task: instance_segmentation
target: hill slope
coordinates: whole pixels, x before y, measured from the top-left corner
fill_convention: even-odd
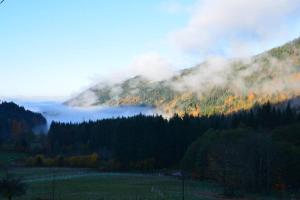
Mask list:
[[[24,134],[41,130],[46,126],[47,122],[46,120],[41,114],[32,112],[24,109],[24,108],[19,106],[14,103],[2,102],[4,103],[0,103],[0,140],[3,139],[16,139],[22,137]]]
[[[234,59],[230,60],[214,59],[210,60],[192,68],[185,69],[179,72],[169,79],[160,81],[152,81],[141,76],[137,76],[116,84],[99,84],[83,92],[76,97],[65,103],[71,106],[86,107],[100,105],[118,106],[123,105],[148,105],[156,107],[162,111],[165,115],[172,115],[176,113],[180,115],[187,113],[194,115],[209,115],[218,113],[222,113],[226,114],[243,109],[248,109],[257,104],[261,104],[269,101],[272,103],[279,103],[290,99],[294,99],[300,96],[300,38],[282,46],[253,57],[246,59]],[[299,104],[293,104],[295,107]]]

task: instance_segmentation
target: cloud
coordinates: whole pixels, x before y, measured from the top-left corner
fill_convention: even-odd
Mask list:
[[[136,57],[133,63],[127,69],[132,76],[139,75],[141,75],[149,79],[154,81],[158,81],[171,77],[173,74],[173,67],[171,63],[166,59],[159,54],[155,52],[149,52]]]
[[[278,59],[267,54],[259,57],[243,59],[226,59],[222,57],[209,57],[206,62],[203,63],[196,68],[194,68],[192,72],[184,76],[178,81],[173,82],[172,85],[173,89],[180,92],[191,91],[195,93],[200,98],[206,96],[212,96],[211,92],[217,88],[227,90],[234,95],[239,96],[248,95],[249,92],[253,92],[261,96],[280,94],[297,94],[299,91],[299,82],[297,78],[293,78],[295,75],[295,69],[297,68],[296,61],[288,57],[287,59]],[[266,62],[270,64],[267,65],[272,67],[266,67]],[[299,53],[299,49],[296,53],[295,54]]]
[[[281,74],[277,77],[284,77],[290,73],[278,71],[266,73],[258,70],[262,68],[261,63],[256,63],[249,58],[233,59],[228,59],[228,57],[241,57],[248,56],[284,43],[290,39],[294,39],[293,34],[300,30],[299,16],[300,0],[200,0],[189,7],[190,18],[186,26],[169,34],[172,44],[183,51],[176,52],[176,56],[170,55],[170,60],[166,59],[156,52],[150,52],[142,54],[133,59],[134,61],[120,70],[113,71],[109,69],[107,74],[103,73],[100,84],[98,77],[94,88],[100,88],[109,85],[116,85],[121,83],[125,80],[140,75],[152,81],[158,81],[167,79],[176,74],[174,66],[174,60],[185,59],[187,57],[197,57],[197,61],[202,59],[207,61],[197,67],[195,72],[182,78],[183,79],[172,84],[175,90],[182,91],[190,90],[198,94],[199,97],[206,95],[209,88],[230,86],[234,93],[239,95],[251,90],[264,93],[272,92],[281,87],[286,87],[285,81],[267,82],[256,85],[247,81],[252,74],[259,74],[261,77],[256,80],[263,80],[265,74]],[[181,12],[188,7],[176,1],[165,2],[164,9],[172,13]],[[121,87],[116,86],[110,93],[111,97],[118,97],[122,91]],[[269,62],[277,66],[293,66],[285,62],[275,60]],[[82,99],[90,100],[94,101],[95,97],[93,92],[82,95]],[[234,69],[237,65],[250,66],[242,70]],[[133,88],[132,93],[136,92]]]
[[[191,4],[184,4],[177,0],[168,0],[163,2],[160,6],[163,10],[172,14],[182,12],[190,13],[190,18],[186,26],[169,34],[169,38],[173,45],[169,50],[173,51],[175,46],[181,50],[174,55],[169,55],[172,62],[156,52],[150,52],[144,53],[134,58],[132,63],[124,67],[122,70],[118,69],[114,71],[109,68],[108,73],[102,73],[101,84],[105,82],[111,84],[115,84],[138,75],[141,75],[153,81],[159,81],[168,78],[173,75],[176,68],[174,65],[174,60],[191,60],[187,63],[195,63],[205,59],[221,62],[220,59],[211,59],[211,57],[241,57],[248,56],[281,44],[289,40],[287,35],[297,32],[300,28],[300,23],[296,24],[298,18],[291,19],[292,14],[299,15],[295,12],[300,9],[300,0],[233,0],[198,0]],[[227,65],[218,63],[221,67],[226,68]],[[213,77],[214,73],[213,70],[208,77]],[[99,82],[99,76],[97,76],[97,82]],[[294,39],[295,35],[289,38]],[[215,63],[208,66],[215,66]],[[189,59],[192,57],[196,59]]]
[[[121,69],[112,69],[102,73],[94,76],[92,79],[94,87],[100,88],[113,85],[119,84],[128,79],[132,78],[136,76],[141,76],[151,81],[160,81],[172,77],[176,72],[173,66],[170,61],[156,52],[147,52],[136,56],[130,64]],[[88,89],[83,87],[82,91],[86,91]],[[117,91],[113,91],[113,93],[120,93]],[[90,96],[88,94],[88,99]],[[93,99],[95,98],[90,98]]]
[[[228,82],[228,77],[232,72],[232,68],[231,61],[228,60],[221,57],[209,57],[206,62],[202,64],[198,67],[190,74],[183,77],[180,81],[176,82],[175,81],[172,85],[174,89],[182,92],[183,91],[192,91],[198,94],[199,97],[203,95],[202,93],[212,87],[217,87],[215,86],[221,87],[225,86]]]
[[[172,44],[184,52],[195,53],[203,55],[229,55],[242,56],[239,54],[249,54],[254,53],[258,49],[268,48],[274,40],[282,38],[282,42],[287,40],[286,36],[290,34],[299,27],[299,18],[294,18],[296,13],[300,11],[300,0],[241,0],[199,0],[193,7],[190,19],[185,27],[170,34],[169,38]]]

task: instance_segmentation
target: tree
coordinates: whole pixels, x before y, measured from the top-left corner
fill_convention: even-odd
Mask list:
[[[13,197],[20,196],[24,195],[26,191],[26,186],[22,179],[18,177],[14,177],[13,175],[7,173],[5,177],[3,177],[0,181],[0,193],[3,197],[9,199],[7,200],[12,200]]]

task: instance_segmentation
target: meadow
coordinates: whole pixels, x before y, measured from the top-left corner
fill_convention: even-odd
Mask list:
[[[0,163],[4,166],[11,166],[7,168],[0,168],[0,178],[4,176],[7,171],[17,177],[21,177],[26,184],[26,195],[13,199],[18,200],[183,200],[182,181],[179,177],[166,176],[158,172],[150,173],[107,173],[100,172],[94,169],[77,168],[33,167],[18,167],[17,162],[28,156],[22,153],[6,152],[0,152]],[[223,188],[215,183],[208,181],[184,180],[184,200],[228,200],[222,196]],[[261,200],[273,200],[278,199],[278,194],[274,194],[272,198],[270,195],[263,196],[259,195],[248,195],[240,199],[248,200],[252,199]],[[287,199],[290,199],[290,194],[286,193]],[[1,195],[0,200],[2,200]]]
[[[182,199],[182,181],[175,177],[161,175],[157,173],[153,174],[125,173],[102,173],[95,170],[86,169],[64,168],[12,168],[8,170],[15,175],[22,177],[27,186],[27,195],[14,199],[19,200],[48,200],[52,199],[63,200],[149,200],[176,200]],[[204,181],[185,180],[185,200],[208,200],[227,199],[221,196],[222,191],[221,187],[212,182]],[[276,198],[268,198],[261,196],[250,196],[242,199],[278,199]],[[3,171],[0,175],[2,177]]]
[[[0,166],[3,165],[8,165],[18,160],[21,160],[27,156],[27,154],[26,153],[22,153],[6,151],[0,151]]]
[[[90,200],[107,199],[113,200],[118,199],[130,200],[133,199],[182,199],[181,187],[182,185],[182,181],[176,178],[149,174],[121,173],[101,173],[93,170],[83,169],[53,168],[17,168],[11,170],[12,173],[23,178],[27,185],[28,189],[26,195],[18,199],[26,200],[37,199],[52,199],[54,194],[54,199]],[[200,191],[210,193],[217,193],[220,189],[212,183],[199,183],[191,181],[186,181],[186,199],[199,199]],[[215,199],[213,198],[203,198],[206,199]]]

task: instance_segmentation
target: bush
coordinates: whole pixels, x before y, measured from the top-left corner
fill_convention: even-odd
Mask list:
[[[0,193],[3,197],[8,199],[9,200],[16,196],[21,196],[25,194],[26,190],[26,186],[24,182],[23,182],[21,178],[15,177],[14,176],[10,174],[5,174],[7,175],[0,180]]]
[[[75,167],[81,167],[94,168],[98,166],[98,162],[100,161],[100,156],[99,158],[98,154],[95,153],[90,155],[84,156],[75,156],[69,157],[65,159],[65,164],[66,166]]]
[[[46,158],[42,155],[37,155],[33,157],[30,157],[25,160],[25,164],[28,166],[34,166],[59,167],[79,167],[90,168],[94,168],[98,167],[100,161],[100,157],[98,154],[94,153],[94,154],[83,156],[74,156],[68,157],[58,156],[54,158]]]

